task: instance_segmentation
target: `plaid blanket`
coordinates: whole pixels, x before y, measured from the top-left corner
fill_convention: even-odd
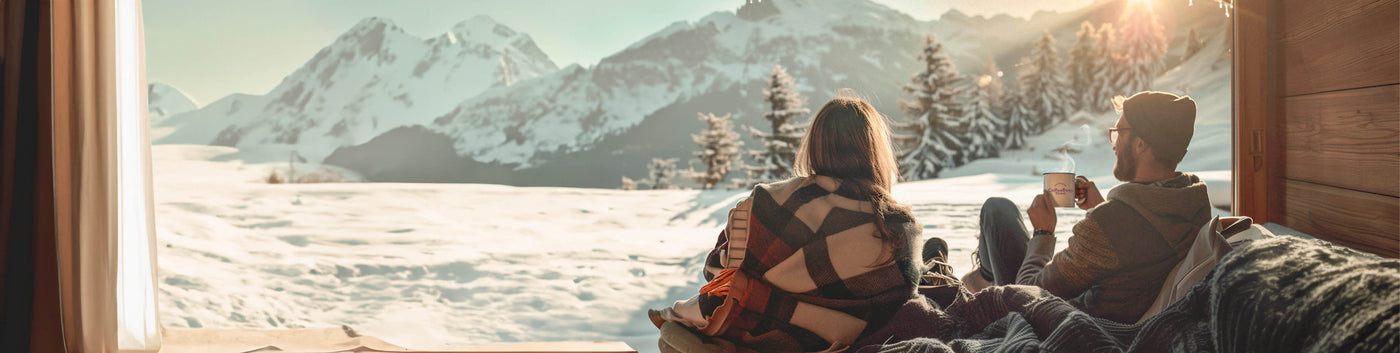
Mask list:
[[[709,317],[712,326],[702,330],[735,343],[739,351],[787,352],[842,351],[886,322],[903,303],[915,296],[915,286],[923,272],[923,264],[911,255],[920,253],[920,226],[907,214],[887,214],[883,221],[889,230],[903,234],[907,243],[892,248],[873,236],[877,230],[872,204],[851,186],[828,176],[807,177],[757,186],[750,197],[751,215],[742,247],[729,243],[736,239],[722,239],[707,263],[714,267],[734,258],[736,253],[743,254],[731,281],[728,295]]]

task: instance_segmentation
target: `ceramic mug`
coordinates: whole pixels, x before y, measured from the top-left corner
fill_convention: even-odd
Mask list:
[[[1076,207],[1075,200],[1075,174],[1062,172],[1043,173],[1044,181],[1044,190],[1046,190],[1053,207],[1065,208],[1072,207]]]

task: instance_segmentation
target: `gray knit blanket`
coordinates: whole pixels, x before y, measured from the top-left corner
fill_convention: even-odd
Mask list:
[[[1061,299],[1033,287],[1019,286],[993,287],[939,309],[937,304],[925,299],[908,301],[889,324],[855,345],[853,352],[1300,352],[1400,352],[1400,261],[1381,258],[1321,241],[1287,237],[1274,237],[1239,246],[1223,258],[1217,267],[1180,300],[1161,313],[1140,324],[1127,325],[1088,316]]]

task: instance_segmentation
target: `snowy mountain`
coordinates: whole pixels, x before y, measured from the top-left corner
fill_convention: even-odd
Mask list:
[[[319,52],[265,95],[235,94],[216,101],[201,109],[169,118],[159,126],[175,130],[156,143],[192,143],[240,147],[248,160],[285,160],[290,152],[310,161],[319,161],[338,147],[359,144],[399,126],[424,125],[465,99],[494,86],[503,85],[503,70],[515,82],[556,71],[557,67],[530,37],[484,16],[477,16],[458,24],[446,33],[427,39],[414,37],[384,18],[364,19]]]
[[[159,123],[169,116],[197,109],[199,104],[192,98],[175,87],[159,82],[152,82],[148,84],[148,116],[150,124],[155,125]]]
[[[452,139],[455,152],[474,161],[406,159],[382,160],[372,150],[405,149],[403,137],[375,141],[333,155],[324,162],[339,165],[374,165],[381,170],[395,170],[393,178],[359,170],[375,181],[416,181],[439,179],[425,174],[443,164],[456,165],[457,181],[533,185],[617,187],[620,175],[641,176],[650,158],[681,158],[682,167],[693,158],[689,135],[703,128],[695,113],[734,113],[736,126],[768,126],[761,116],[765,109],[760,93],[767,74],[779,63],[797,80],[800,93],[810,99],[806,107],[814,111],[839,88],[853,88],[894,119],[905,119],[895,103],[906,96],[899,88],[917,69],[915,57],[925,35],[936,34],[950,49],[960,71],[973,73],[987,57],[982,42],[1026,46],[1033,39],[1001,38],[1005,34],[976,27],[979,20],[921,22],[888,7],[868,1],[800,0],[773,0],[754,5],[772,8],[755,16],[753,11],[717,12],[695,21],[676,22],[588,68],[573,65],[541,78],[489,90],[466,101],[432,121],[428,129]],[[744,133],[747,146],[759,145]]]
[[[664,107],[724,91],[748,91],[779,63],[791,69],[796,77],[803,78],[810,94],[825,95],[843,85],[880,86],[879,79],[903,76],[903,69],[912,66],[912,58],[905,54],[906,40],[919,38],[923,25],[901,13],[868,2],[773,1],[780,13],[757,21],[746,20],[728,12],[717,12],[696,22],[679,22],[605,59],[592,68],[570,67],[545,79],[521,84],[508,90],[494,90],[463,103],[459,108],[435,120],[432,128],[454,138],[459,152],[484,162],[498,162],[529,167],[546,162],[550,152],[577,152],[639,124]],[[707,107],[720,113],[737,108],[738,100]],[[692,114],[654,118],[694,121]],[[864,77],[835,76],[835,72],[862,73]]]

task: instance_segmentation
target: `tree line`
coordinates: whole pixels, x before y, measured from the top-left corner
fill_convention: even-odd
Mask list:
[[[1026,149],[1028,139],[1066,121],[1074,112],[1105,113],[1113,108],[1112,97],[1150,89],[1152,81],[1163,70],[1168,41],[1152,10],[1145,3],[1131,2],[1116,24],[1083,22],[1066,57],[1062,57],[1051,34],[1047,31],[1032,44],[1030,55],[1019,60],[1013,89],[1002,85],[1003,73],[990,57],[976,75],[962,76],[935,36],[927,35],[916,58],[922,67],[900,88],[910,96],[898,102],[907,119],[890,122],[902,180],[936,179],[943,172],[978,159],[999,157],[1002,150]],[[729,181],[726,187],[742,189],[790,177],[796,149],[811,120],[798,122],[811,112],[804,106],[807,100],[798,93],[796,82],[781,65],[774,65],[762,94],[769,109],[763,116],[770,123],[767,129],[743,127],[761,146],[745,151],[729,115],[698,114],[707,128],[691,137],[700,149],[693,153],[705,170],[678,170],[677,159],[654,158],[648,165],[648,175],[639,182],[623,176],[623,188],[672,189],[672,178],[679,175],[694,181],[707,190],[724,184],[730,170],[741,170],[746,175]],[[1186,47],[1186,57],[1199,52],[1203,44],[1193,29]]]

